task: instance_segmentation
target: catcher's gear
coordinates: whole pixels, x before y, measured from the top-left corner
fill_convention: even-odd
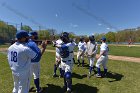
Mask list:
[[[65,32],[63,32],[60,37],[63,42],[65,43],[69,42],[69,33]]]
[[[60,54],[61,58],[67,58],[69,55],[69,50],[67,46],[63,45],[60,47]]]

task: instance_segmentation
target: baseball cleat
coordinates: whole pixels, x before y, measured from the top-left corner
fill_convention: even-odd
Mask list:
[[[96,75],[97,78],[101,78],[101,75],[97,74]]]
[[[37,92],[35,93],[40,93],[44,90],[40,87],[40,89],[35,91]]]
[[[53,74],[53,77],[57,77],[57,75],[55,74]]]
[[[91,78],[91,73],[89,71],[88,78]]]
[[[71,93],[71,89],[69,88],[67,88],[67,93]]]

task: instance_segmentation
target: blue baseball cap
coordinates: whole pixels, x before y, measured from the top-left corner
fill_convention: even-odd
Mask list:
[[[19,30],[18,32],[17,30],[16,37],[18,39],[25,37],[28,37],[29,36],[27,31],[23,30]]]
[[[39,34],[37,32],[33,31],[29,33],[29,36],[37,36]]]
[[[106,38],[104,37],[102,37],[101,40],[106,41]]]

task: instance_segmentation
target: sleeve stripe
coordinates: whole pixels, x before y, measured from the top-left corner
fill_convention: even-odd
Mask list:
[[[38,54],[37,54],[33,57],[35,58],[32,58],[33,61],[36,57],[37,59]]]

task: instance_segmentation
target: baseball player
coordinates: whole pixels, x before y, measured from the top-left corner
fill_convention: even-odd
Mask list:
[[[95,58],[97,53],[97,48],[98,50],[97,44],[95,42],[94,36],[92,35],[90,36],[89,37],[89,42],[87,43],[86,50],[85,55],[86,53],[89,63],[89,76],[88,77],[90,78],[92,70],[95,69],[93,67]]]
[[[42,45],[42,51],[41,51],[35,42],[36,39],[37,41],[38,37],[38,33],[34,31],[33,31],[29,33],[30,38],[28,44],[28,45],[33,51],[37,53],[37,57],[36,58],[31,60],[31,73],[33,74],[34,78],[34,83],[36,87],[36,91],[37,93],[41,93],[42,90],[40,86],[40,79],[39,81],[40,73],[40,61],[41,57],[43,54],[46,48],[46,46],[47,44]]]
[[[72,74],[73,60],[72,56],[70,55],[70,51],[73,51],[73,46],[70,42],[69,44],[69,39],[68,35],[70,35],[66,32],[64,32],[61,37],[61,38],[63,42],[63,44],[61,45],[56,45],[56,47],[59,47],[59,53],[61,57],[61,63],[62,71],[64,71],[64,88],[66,88],[67,92],[70,93],[71,92],[72,84]]]
[[[17,42],[16,42],[9,47],[8,50],[8,60],[10,67],[12,71],[13,78],[14,84],[13,93],[27,93],[29,92],[30,76],[30,69],[31,59],[35,59],[37,55],[34,51],[27,46],[28,38],[28,33],[25,31],[21,30],[16,33]]]
[[[77,55],[78,65],[79,67],[81,63],[80,62],[80,57],[82,60],[82,66],[84,66],[84,55],[86,48],[86,43],[84,42],[84,38],[82,37],[80,37],[80,42],[78,44],[78,51]]]
[[[74,53],[74,49],[77,45],[73,39],[71,37],[70,39],[70,43],[71,43],[73,47],[72,46],[72,51],[70,51],[70,54],[73,59],[73,63],[75,64]]]
[[[60,63],[61,63],[61,58],[59,53],[59,49],[60,48],[56,47],[56,61],[54,65],[54,72],[53,77],[56,77],[57,76],[56,73],[58,67],[59,67],[60,75],[60,77],[63,77],[63,75]],[[57,45],[60,45],[64,42],[59,38],[56,42],[52,42]]]
[[[96,62],[97,72],[96,77],[101,77],[100,67],[101,63],[104,69],[104,74],[106,77],[107,71],[107,65],[106,67],[108,60],[108,53],[109,49],[107,44],[106,43],[106,38],[104,37],[102,37],[101,41],[102,43],[100,47],[100,53],[98,57],[97,58],[97,64]]]

